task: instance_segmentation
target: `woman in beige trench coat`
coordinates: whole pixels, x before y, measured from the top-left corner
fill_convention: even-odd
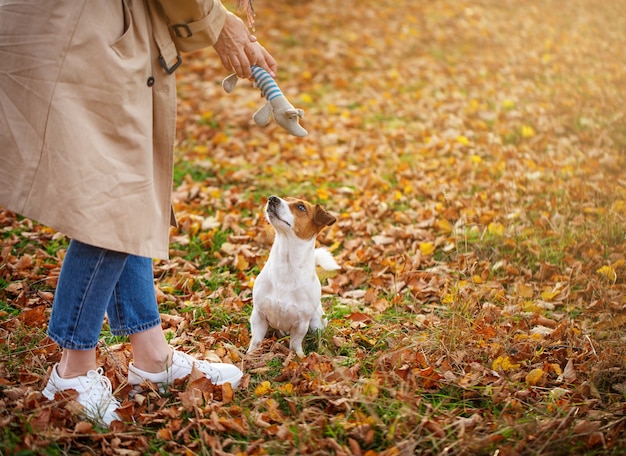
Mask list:
[[[105,426],[118,417],[114,410],[120,405],[112,395],[110,383],[96,364],[96,349],[105,313],[114,334],[130,335],[134,360],[129,367],[129,383],[137,384],[147,379],[164,385],[189,374],[193,363],[215,383],[229,382],[236,387],[243,375],[236,366],[198,361],[169,347],[162,333],[153,285],[152,258],[167,258],[169,225],[172,219],[171,190],[176,103],[174,71],[181,62],[179,52],[213,46],[227,71],[235,71],[240,78],[250,78],[250,66],[257,64],[274,74],[275,61],[238,18],[224,9],[219,0],[94,0],[22,1],[0,0],[0,205],[63,232],[71,238],[57,286],[48,333],[63,349],[61,361],[53,367],[43,394],[50,399],[60,390],[75,389],[87,416]]]

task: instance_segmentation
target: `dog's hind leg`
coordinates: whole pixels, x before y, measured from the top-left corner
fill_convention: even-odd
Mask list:
[[[251,332],[251,339],[249,347],[247,351],[249,353],[256,349],[263,340],[268,329],[269,325],[266,319],[253,307],[252,313],[250,318]]]

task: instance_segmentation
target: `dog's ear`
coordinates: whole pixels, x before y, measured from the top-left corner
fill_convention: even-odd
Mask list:
[[[318,226],[330,226],[336,222],[336,218],[332,215],[326,211],[318,204],[316,204],[315,209],[315,213],[313,218],[313,222]]]

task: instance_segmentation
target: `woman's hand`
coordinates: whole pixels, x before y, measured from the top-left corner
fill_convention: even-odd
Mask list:
[[[232,13],[228,13],[224,26],[214,46],[215,49],[223,65],[227,71],[236,73],[239,78],[246,79],[252,78],[250,66],[257,65],[268,71],[272,77],[276,76],[275,72],[277,67],[276,62],[266,49],[258,43],[256,37],[250,33],[242,20]]]

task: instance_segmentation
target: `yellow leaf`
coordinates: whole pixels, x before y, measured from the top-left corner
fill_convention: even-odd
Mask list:
[[[493,371],[507,371],[517,369],[520,367],[520,364],[514,362],[507,356],[500,356],[493,361],[492,366]]]
[[[446,219],[437,219],[434,223],[434,227],[443,232],[447,233],[451,233],[453,229],[453,227],[451,223]]]
[[[502,106],[503,108],[509,110],[507,109],[511,109],[516,106],[514,101],[509,99],[505,99],[504,101],[503,99]]]
[[[447,293],[442,299],[442,303],[445,304],[451,304],[453,303],[455,298],[453,294]]]
[[[247,270],[250,266],[250,264],[243,254],[238,254],[237,256],[236,265],[235,265],[238,270],[241,271]]]
[[[527,125],[523,125],[521,128],[521,136],[524,138],[530,138],[535,137],[536,133],[532,126]]]
[[[543,383],[544,370],[540,369],[541,368],[536,368],[532,370],[527,374],[525,379],[527,384],[531,386],[535,386],[539,384],[540,382]]]
[[[429,242],[423,242],[425,243],[421,243],[419,248],[421,253],[426,256],[430,255],[434,252],[435,248],[434,244]]]
[[[219,189],[217,188],[213,188],[208,192],[211,197],[216,199],[221,198],[221,193]]]
[[[393,68],[387,71],[387,75],[392,79],[398,79],[400,78],[400,74],[397,69]]]
[[[322,284],[326,279],[335,277],[338,273],[338,272],[339,271],[335,270],[328,271],[319,266],[316,269],[317,276]]]
[[[193,147],[193,152],[195,152],[201,154],[205,154],[208,152],[208,148],[206,144],[200,144],[202,145],[197,145]]]
[[[366,337],[365,335],[359,332],[353,336],[353,340],[361,346],[370,348],[375,346],[376,344],[376,340],[371,338]]]
[[[487,228],[487,232],[492,235],[499,236],[503,236],[504,230],[504,226],[500,223],[492,223],[494,222],[490,223],[489,224]]]
[[[279,391],[284,394],[291,394],[293,393],[294,385],[290,383],[286,383],[288,384],[282,385],[279,389]]]
[[[379,389],[376,384],[372,383],[366,383],[363,388],[363,391],[367,398],[368,396],[369,400],[377,398],[379,394]]]
[[[193,237],[194,236],[197,234],[201,227],[201,224],[198,222],[194,222],[190,224],[189,229],[189,235]]]
[[[478,100],[474,99],[472,99],[466,108],[466,112],[470,113],[474,113],[477,112],[480,107],[480,104]]]
[[[477,164],[482,162],[482,157],[478,155],[475,154],[471,156],[471,161],[475,164]]]
[[[556,288],[554,288],[546,287],[541,293],[541,298],[545,301],[551,301],[560,293],[560,289]]]
[[[306,93],[304,93],[300,95],[300,99],[305,103],[312,103],[313,101],[312,97],[308,94]]]
[[[532,299],[533,295],[534,295],[533,288],[530,286],[523,284],[518,284],[517,289],[518,294],[523,298],[528,299]]]
[[[478,284],[482,284],[483,282],[483,280],[481,276],[477,275],[473,275],[472,278],[473,283]]]
[[[219,133],[216,133],[211,142],[215,145],[220,145],[229,142],[229,138],[226,134],[222,132],[217,132]]]
[[[317,195],[320,200],[325,201],[329,199],[330,195],[327,189],[320,187],[317,190]]]
[[[457,142],[466,146],[470,145],[469,144],[469,141],[467,137],[463,135],[459,135],[456,139]]]
[[[553,372],[558,375],[562,375],[563,372],[559,364],[555,363],[552,363],[548,365],[550,366],[550,367]]]
[[[615,282],[617,279],[617,275],[615,269],[611,266],[606,265],[596,270],[596,274],[597,273],[612,282]]]
[[[254,392],[256,396],[262,396],[268,394],[272,391],[271,384],[269,381],[264,381],[256,387]]]

